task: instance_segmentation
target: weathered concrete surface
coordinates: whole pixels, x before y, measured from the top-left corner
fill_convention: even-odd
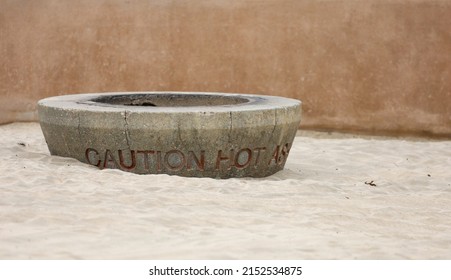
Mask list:
[[[104,95],[95,94],[67,95],[41,100],[38,105],[40,123],[51,154],[61,156],[74,158],[101,168],[114,168],[141,174],[170,174],[186,176],[222,178],[237,177],[264,177],[283,169],[300,121],[300,101],[279,97],[249,95],[182,93],[120,93]]]
[[[0,0],[0,123],[18,120],[36,120],[36,101],[44,97],[70,93],[89,92],[158,90],[258,93],[290,97],[303,100],[304,112],[303,127],[399,133],[421,133],[451,136],[451,0],[370,0],[364,1],[342,0],[319,1],[313,0],[280,0],[240,1],[236,0],[196,1],[146,1],[100,0],[62,1],[50,0],[32,1]]]

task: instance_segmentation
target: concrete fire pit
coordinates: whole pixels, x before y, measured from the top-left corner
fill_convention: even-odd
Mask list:
[[[52,155],[74,158],[102,169],[113,168],[140,174],[167,174],[194,177],[228,178],[233,177],[264,177],[283,169],[300,122],[301,108],[300,101],[281,97],[252,95],[214,93],[147,92],[143,93],[119,93],[67,95],[47,98],[37,102],[41,127],[49,149]]]

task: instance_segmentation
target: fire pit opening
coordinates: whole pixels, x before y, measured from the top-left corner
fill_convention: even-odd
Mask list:
[[[113,105],[134,106],[170,107],[182,107],[205,106],[214,106],[235,105],[249,102],[249,99],[235,96],[225,96],[210,94],[212,95],[190,94],[174,94],[170,93],[154,94],[144,94],[110,95],[102,96],[92,100],[94,102]]]

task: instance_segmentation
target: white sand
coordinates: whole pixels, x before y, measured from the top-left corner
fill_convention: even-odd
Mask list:
[[[344,137],[317,133],[302,133],[296,138],[285,170],[267,178],[218,180],[159,175],[136,175],[115,170],[99,170],[71,159],[50,156],[38,123],[0,125],[0,259],[7,259],[269,259],[451,259],[451,141],[417,141],[397,139]],[[377,186],[366,185],[372,180]]]

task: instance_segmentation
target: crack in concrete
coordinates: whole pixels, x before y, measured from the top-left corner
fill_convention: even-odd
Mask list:
[[[65,134],[64,136],[64,132],[61,136],[62,136],[63,142],[66,149],[66,154],[69,155],[71,154],[71,151],[68,144],[67,145],[67,140]]]
[[[275,109],[274,112],[274,126],[271,133],[271,140],[274,139],[274,134],[277,124],[277,109]]]
[[[180,142],[179,144],[182,145],[181,129],[180,124],[181,123],[177,123],[177,135]]]
[[[125,110],[124,115],[124,123],[125,121],[124,127],[125,131],[124,129],[125,138],[128,149],[128,150],[132,150],[130,148],[129,130],[127,117],[128,112],[129,111]]]
[[[232,112],[229,112],[230,120],[230,125],[228,135],[228,143],[231,144],[231,137],[233,126],[233,121]]]
[[[79,139],[80,142],[81,140],[81,130],[80,132],[81,122],[80,113],[79,111],[77,115],[78,117],[78,124],[77,128]]]

